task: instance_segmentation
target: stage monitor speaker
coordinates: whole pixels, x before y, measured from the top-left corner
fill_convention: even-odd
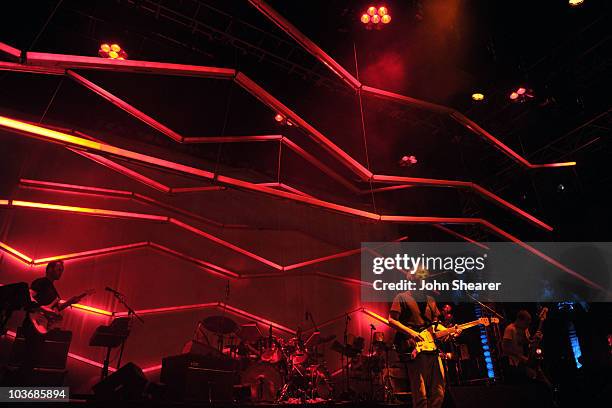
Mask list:
[[[46,333],[42,353],[34,357],[34,367],[50,369],[65,369],[67,358],[72,336],[72,331],[53,330]],[[25,340],[23,336],[21,328],[18,328],[16,337],[15,337],[9,358],[9,364],[18,366],[22,363],[25,350]]]
[[[130,362],[125,365],[102,381],[93,386],[93,390],[97,399],[104,400],[136,400],[140,399],[147,384],[147,380],[141,368]]]

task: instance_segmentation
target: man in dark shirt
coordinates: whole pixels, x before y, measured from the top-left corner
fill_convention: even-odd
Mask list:
[[[433,352],[421,352],[414,359],[406,360],[406,366],[410,383],[414,408],[440,408],[444,400],[445,388],[445,374],[438,351]],[[397,323],[407,326],[416,330],[438,322],[440,314],[435,300],[431,295],[418,291],[407,291],[397,295],[394,299],[389,312],[389,321],[392,326],[397,327]],[[400,354],[407,344],[421,340],[398,330],[395,337],[395,344],[400,348]],[[419,277],[408,273],[407,279],[419,279]]]
[[[47,264],[45,277],[39,278],[33,281],[30,287],[30,295],[39,307],[53,313],[48,306],[57,302],[60,297],[53,283],[60,279],[64,270],[64,265],[62,261],[53,261]],[[24,336],[25,344],[24,355],[19,375],[22,385],[27,385],[36,361],[40,355],[44,352],[44,343],[45,337],[36,330],[30,319],[29,313],[27,313],[22,324],[22,332]]]

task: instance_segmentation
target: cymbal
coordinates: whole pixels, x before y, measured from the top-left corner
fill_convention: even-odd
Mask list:
[[[224,334],[235,333],[238,329],[238,325],[231,319],[227,317],[219,315],[214,316],[210,316],[204,319],[202,322],[205,328],[210,331],[216,334]]]

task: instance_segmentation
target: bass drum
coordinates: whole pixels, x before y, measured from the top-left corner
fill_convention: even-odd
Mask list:
[[[279,369],[275,366],[269,363],[263,362],[259,362],[248,367],[241,375],[241,385],[250,387],[251,402],[276,402],[280,391],[284,385],[283,377]]]

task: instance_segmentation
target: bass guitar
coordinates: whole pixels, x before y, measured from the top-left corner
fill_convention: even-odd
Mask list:
[[[532,379],[535,379],[539,370],[541,370],[542,356],[542,350],[540,346],[542,338],[541,336],[534,336],[533,340],[530,342],[529,347],[528,360],[526,363],[526,369],[528,377]],[[536,333],[543,333],[543,324],[547,317],[548,309],[547,307],[543,307],[540,311],[538,317],[539,321],[537,326]]]
[[[29,312],[29,318],[32,324],[38,333],[42,335],[46,334],[53,326],[53,325],[62,320],[61,312],[68,307],[78,302],[85,297],[94,293],[95,289],[90,289],[76,296],[74,296],[65,301],[60,303],[59,299],[57,299],[49,305],[45,306],[40,306]]]

